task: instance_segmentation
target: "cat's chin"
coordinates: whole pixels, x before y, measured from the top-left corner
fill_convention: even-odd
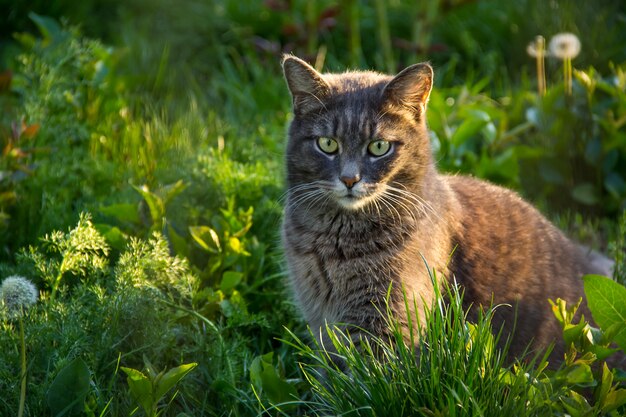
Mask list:
[[[358,197],[351,195],[340,197],[336,200],[339,206],[347,210],[358,210],[363,208],[369,204],[374,198],[374,196],[366,196]]]

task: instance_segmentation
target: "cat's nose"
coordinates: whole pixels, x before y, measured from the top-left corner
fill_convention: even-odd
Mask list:
[[[355,175],[346,176],[342,175],[339,179],[345,184],[348,189],[350,189],[361,179],[359,174],[355,174]]]

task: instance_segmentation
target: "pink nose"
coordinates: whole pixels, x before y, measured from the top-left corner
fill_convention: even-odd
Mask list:
[[[349,190],[350,189],[360,180],[360,176],[358,175],[354,175],[356,176],[341,176],[340,179],[346,186]]]

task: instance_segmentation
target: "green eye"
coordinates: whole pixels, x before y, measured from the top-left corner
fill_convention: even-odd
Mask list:
[[[331,138],[324,137],[320,137],[317,141],[318,147],[325,153],[330,154],[334,154],[338,149],[338,145],[337,141]]]
[[[392,144],[388,141],[382,140],[378,140],[371,142],[368,146],[368,150],[371,155],[378,157],[385,155],[390,149]]]

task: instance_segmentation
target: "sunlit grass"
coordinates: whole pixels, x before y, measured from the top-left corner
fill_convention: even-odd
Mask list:
[[[495,336],[491,324],[493,308],[479,315],[476,324],[468,321],[462,306],[463,295],[458,287],[443,285],[444,294],[437,294],[437,300],[426,313],[425,327],[421,328],[409,323],[409,337],[392,315],[388,318],[391,334],[389,340],[371,336],[355,341],[348,330],[331,327],[326,328],[332,347],[325,348],[307,338],[303,339],[292,333],[287,341],[298,353],[303,374],[313,394],[313,398],[298,404],[316,415],[388,416],[420,415],[425,416],[540,415],[543,405],[534,398],[538,393],[532,382],[534,361],[527,361],[526,365],[506,363],[507,344],[503,343],[503,349],[497,348],[499,336]],[[274,406],[280,410],[280,404]]]

